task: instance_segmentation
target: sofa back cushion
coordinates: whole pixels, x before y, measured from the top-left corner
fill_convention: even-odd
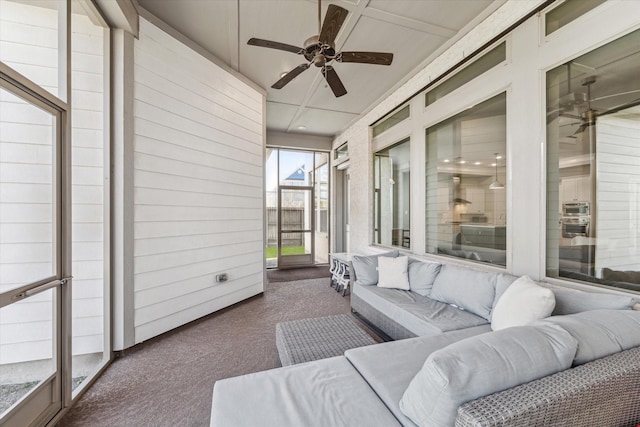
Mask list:
[[[578,348],[573,362],[574,366],[586,363],[633,347],[640,346],[640,311],[632,310],[593,310],[565,316],[554,316],[534,323],[538,325],[544,325],[555,324],[568,331],[578,342]]]
[[[427,297],[430,295],[433,284],[441,268],[441,264],[437,263],[422,261],[410,258],[408,267],[409,281],[410,287],[412,291]]]
[[[443,265],[433,284],[429,297],[438,301],[456,306],[461,309],[469,311],[479,316],[489,320],[495,297],[496,282],[498,274],[494,273],[482,272],[460,267],[449,265]]]
[[[398,250],[394,250],[389,252],[367,256],[354,255],[352,258],[352,264],[356,278],[355,283],[362,285],[376,285],[378,281],[378,257],[396,257],[400,254]]]
[[[629,296],[592,292],[588,292],[566,288],[552,288],[556,299],[556,305],[552,315],[568,315],[588,311],[602,309],[610,309],[614,310],[631,309],[637,300]]]
[[[607,268],[603,268],[602,271],[603,279],[605,280],[631,283],[640,284],[640,271],[624,271],[614,270]]]
[[[577,342],[567,331],[555,325],[546,325],[541,327],[525,326],[510,328],[465,339],[434,352],[428,357],[422,368],[411,381],[400,402],[400,410],[419,426],[437,426],[454,425],[458,407],[465,402],[558,372],[570,367],[577,347]]]

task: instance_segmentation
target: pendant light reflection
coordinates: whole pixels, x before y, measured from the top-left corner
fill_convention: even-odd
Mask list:
[[[496,172],[495,181],[494,181],[490,184],[489,189],[494,190],[500,189],[504,189],[505,188],[504,184],[500,183],[498,179],[498,153],[494,153],[495,159],[495,164]]]

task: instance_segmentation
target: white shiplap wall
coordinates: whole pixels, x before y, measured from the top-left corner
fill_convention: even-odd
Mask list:
[[[598,242],[596,249],[596,261],[598,269],[606,267],[616,270],[640,270],[640,121],[640,108],[635,109],[639,111],[633,116],[624,117],[604,116],[598,119],[597,134],[597,172],[598,176],[596,230]]]
[[[141,17],[139,39],[135,41],[134,100],[134,294],[135,343],[140,342],[263,291],[264,262],[263,255],[264,95]],[[215,284],[215,274],[228,273],[229,281]]]

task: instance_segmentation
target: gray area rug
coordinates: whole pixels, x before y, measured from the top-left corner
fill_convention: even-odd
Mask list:
[[[262,295],[220,311],[127,350],[124,356],[117,358],[105,372],[60,422],[57,426],[209,426],[212,391],[215,380],[278,367],[279,363],[275,339],[275,325],[279,322],[345,313],[350,315],[349,297],[343,297],[329,287],[327,278],[270,283]],[[377,341],[381,340],[364,327]]]

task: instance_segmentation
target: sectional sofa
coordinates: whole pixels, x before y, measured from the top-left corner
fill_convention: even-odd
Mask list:
[[[413,260],[388,253],[353,260],[357,279],[351,297],[354,310],[395,341],[347,350],[342,356],[217,381],[214,387],[211,418],[211,426],[415,426],[634,425],[640,424],[640,323],[640,311],[632,309],[638,301],[626,296],[544,288],[527,278]]]

